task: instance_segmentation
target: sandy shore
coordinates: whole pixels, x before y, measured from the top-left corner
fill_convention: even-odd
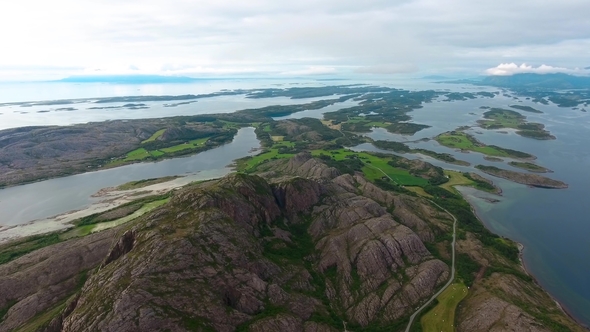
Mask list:
[[[23,237],[65,230],[73,227],[72,222],[78,219],[89,215],[106,211],[140,198],[152,195],[160,195],[195,181],[209,180],[221,177],[230,172],[230,167],[218,170],[204,171],[178,178],[165,182],[159,183],[141,188],[120,191],[113,187],[103,188],[91,196],[100,198],[100,201],[82,209],[70,211],[49,218],[30,221],[29,223],[13,226],[0,226],[0,244]]]

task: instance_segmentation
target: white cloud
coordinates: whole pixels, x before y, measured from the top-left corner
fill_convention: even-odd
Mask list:
[[[515,74],[524,73],[548,74],[553,73],[562,73],[578,75],[586,75],[590,74],[590,70],[578,68],[574,68],[556,67],[548,65],[543,64],[537,67],[532,66],[524,63],[520,65],[513,63],[503,63],[495,67],[486,70],[486,74],[490,75],[503,76],[507,76]]]
[[[141,73],[177,74],[193,72],[226,73],[253,72],[278,74],[293,71],[312,74],[334,68],[335,73],[350,73],[353,67],[360,72],[393,73],[416,70],[442,73],[449,68],[477,73],[493,63],[514,62],[550,63],[563,68],[587,67],[590,57],[590,1],[586,0],[519,0],[474,1],[470,0],[309,0],[287,1],[259,0],[244,1],[232,0],[100,0],[20,0],[7,3],[0,12],[0,39],[2,43],[0,66],[27,67],[69,67],[129,71],[131,63]],[[63,71],[64,76],[83,72]],[[0,80],[5,78],[0,69]]]
[[[364,74],[381,74],[386,75],[397,74],[412,73],[418,71],[418,67],[412,63],[407,63],[405,64],[390,64],[382,65],[366,66],[358,68],[354,71],[357,73]]]
[[[333,74],[337,73],[337,69],[333,67],[325,66],[311,66],[306,68],[281,72],[280,74],[286,76],[297,76],[318,75],[322,75]]]

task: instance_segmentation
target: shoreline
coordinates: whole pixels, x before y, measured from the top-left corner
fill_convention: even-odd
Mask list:
[[[189,157],[217,148],[219,148],[232,142],[236,138],[235,134],[231,141],[215,146],[211,146],[206,149],[181,155],[171,156],[162,155],[164,156],[155,160],[140,160],[127,162],[119,165],[109,166],[108,164],[102,165],[96,168],[86,169],[79,172],[75,172],[59,175],[42,177],[35,179],[22,181],[17,183],[0,185],[0,190],[21,186],[61,178],[78,175],[112,169],[138,164],[143,164],[156,163],[167,160],[181,158]],[[253,127],[251,126],[246,126],[244,128]],[[99,159],[95,161],[100,161],[103,159]]]
[[[522,243],[514,241],[518,245],[519,253],[519,258],[520,264],[526,274],[532,278],[533,282],[545,292],[555,303],[562,312],[573,320],[577,323],[583,328],[590,331],[590,327],[584,323],[580,322],[576,317],[567,310],[567,307],[561,303],[551,294],[547,291],[542,286],[534,275],[527,270],[525,262],[523,258],[523,252],[525,247]]]
[[[583,328],[590,331],[590,327],[583,323],[567,310],[567,308],[556,298],[550,293],[539,283],[537,279],[527,268],[523,257],[524,251],[525,246],[521,243],[517,241],[507,238],[517,244],[519,251],[518,255],[520,266],[525,274],[531,277],[535,285],[536,285],[555,302],[557,306],[562,312],[573,320]],[[496,233],[489,229],[483,221],[483,218],[477,212],[473,205],[461,194],[461,195],[469,204],[471,208],[472,212],[483,225],[491,232],[497,235]]]
[[[118,190],[113,187],[103,188],[90,196],[102,198],[101,200],[83,208],[69,211],[43,219],[38,219],[17,225],[4,225],[0,226],[0,244],[4,244],[20,238],[31,236],[65,231],[73,227],[72,222],[76,220],[96,213],[100,213],[117,207],[129,202],[148,196],[165,194],[173,190],[189,184],[195,181],[204,181],[219,178],[220,174],[202,171],[196,173],[171,180],[144,187],[127,190]],[[226,167],[225,169],[232,171],[234,169]]]

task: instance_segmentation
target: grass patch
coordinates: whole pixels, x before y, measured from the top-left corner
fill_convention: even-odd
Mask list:
[[[317,157],[321,155],[326,155],[337,161],[350,161],[356,159],[362,161],[364,165],[361,170],[367,179],[371,181],[388,179],[387,176],[388,176],[400,185],[409,186],[418,186],[423,187],[428,185],[428,180],[411,175],[409,171],[391,166],[388,162],[392,161],[392,157],[378,156],[364,152],[356,152],[344,149],[340,149],[336,150],[316,150],[312,151],[312,155]]]
[[[51,320],[61,313],[61,312],[65,307],[66,303],[63,301],[51,309],[37,315],[35,317],[28,321],[28,323],[22,326],[15,331],[21,332],[38,331],[44,327],[51,322]]]
[[[166,177],[146,179],[137,181],[133,181],[125,183],[116,187],[117,190],[128,190],[141,188],[155,184],[170,181],[181,177],[179,176],[166,176]]]
[[[434,308],[421,317],[420,322],[422,326],[422,330],[427,332],[432,331],[454,332],[456,329],[454,325],[455,323],[455,312],[458,304],[468,293],[467,288],[464,284],[458,283],[453,283],[442,293],[437,297],[438,303]]]
[[[129,161],[136,161],[145,159],[151,156],[149,152],[144,148],[139,148],[130,152],[129,152],[123,160],[124,161],[128,162]]]
[[[428,198],[432,198],[433,196],[427,193],[423,188],[419,187],[408,187],[406,189],[415,193],[419,195],[420,196],[426,197]]]
[[[76,237],[86,236],[92,233],[112,228],[124,224],[137,218],[152,210],[169,202],[170,197],[162,199],[149,201],[143,204],[143,206],[127,216],[108,221],[96,222],[94,221],[101,215],[92,215],[81,219],[75,223],[77,227],[60,235],[59,236],[60,240],[64,240]]]
[[[541,140],[552,139],[556,138],[544,129],[544,125],[539,123],[530,123],[526,121],[526,117],[517,112],[510,110],[498,108],[492,108],[491,110],[484,113],[485,120],[479,120],[478,122],[483,129],[491,129],[510,128],[517,129],[516,133],[522,136]],[[523,106],[528,112],[537,111],[532,108],[528,108]],[[516,104],[510,107],[518,108]]]
[[[453,187],[458,185],[463,186],[473,186],[474,182],[463,175],[462,173],[454,171],[444,170],[444,174],[449,177],[449,181],[439,186],[451,192],[455,193],[459,192]]]
[[[0,246],[0,265],[5,264],[22,256],[41,248],[61,242],[59,234],[55,233],[33,236],[22,239]]]
[[[531,159],[535,156],[523,152],[499,147],[494,145],[486,145],[480,142],[472,136],[466,133],[459,131],[453,131],[440,134],[436,137],[436,141],[440,144],[447,147],[452,148],[477,152],[488,156],[497,157],[506,157],[524,159]]]
[[[546,173],[550,171],[546,168],[529,162],[518,162],[513,161],[509,162],[509,165],[532,172],[541,173]]]
[[[161,129],[156,132],[149,138],[141,142],[142,144],[154,141],[159,138],[159,137],[163,135],[163,133],[167,130],[165,129]]]

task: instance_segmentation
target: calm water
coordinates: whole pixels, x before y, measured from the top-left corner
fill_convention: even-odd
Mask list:
[[[89,197],[102,188],[119,185],[131,181],[168,176],[193,174],[197,172],[207,172],[208,177],[220,177],[231,172],[231,168],[227,167],[235,159],[254,154],[251,149],[260,147],[253,128],[244,128],[239,130],[235,138],[231,143],[189,157],[170,159],[154,163],[143,163],[49,180],[0,190],[0,225],[16,225],[25,223],[32,220],[46,218],[72,210],[86,207],[99,199]]]
[[[553,141],[539,141],[518,136],[511,131],[506,134],[477,128],[469,131],[481,141],[530,153],[538,157],[537,163],[553,170],[548,176],[568,183],[570,187],[565,190],[553,190],[530,188],[501,179],[490,178],[504,190],[500,202],[493,204],[479,198],[486,195],[469,188],[461,189],[489,229],[526,245],[523,258],[528,270],[536,277],[540,284],[562,303],[567,310],[584,323],[590,325],[590,242],[586,239],[590,231],[590,205],[587,198],[590,185],[590,149],[586,148],[590,129],[590,113],[548,105],[533,104],[528,101],[499,96],[492,99],[488,98],[453,102],[434,102],[410,113],[414,122],[433,126],[412,136],[392,135],[383,130],[376,130],[368,135],[376,139],[388,139],[400,141],[414,141],[421,138],[428,138],[463,125],[473,125],[485,111],[480,106],[503,107],[514,104],[529,105],[546,113],[540,114],[521,112],[528,120],[543,123],[558,139]],[[0,190],[0,215],[5,224],[16,224],[86,206],[93,201],[89,196],[101,188],[139,179],[219,169],[225,173],[231,160],[247,155],[250,148],[258,145],[252,129],[243,129],[231,144],[192,157],[162,161],[158,163],[132,165],[119,168],[56,179],[18,187]],[[215,92],[223,89],[297,86],[276,80],[260,82],[236,80],[184,85],[138,86],[85,86],[59,92],[43,93],[31,99],[32,92],[22,88],[11,91],[15,98],[5,96],[6,89],[2,89],[1,101],[36,100],[142,94],[174,94]],[[293,101],[282,99],[255,101],[249,106],[242,96],[203,99],[184,108],[165,108],[150,104],[150,109],[138,111],[132,117],[155,117],[236,110],[240,108],[257,107],[267,102],[284,103]],[[456,91],[471,91],[494,90],[477,87],[451,85],[438,85],[420,81],[390,81],[386,82],[361,82],[409,89],[450,89]],[[464,154],[430,142],[407,143],[412,146],[451,154],[474,165],[481,164],[510,168],[506,163],[495,163],[484,160],[482,155],[474,153]],[[63,122],[74,123],[125,117],[112,111],[100,112],[94,119],[92,113],[65,114]],[[472,168],[446,164],[430,158],[410,155],[449,169],[472,172]],[[5,128],[34,122],[7,122],[8,116],[4,108],[0,108],[0,124]],[[295,83],[306,86],[349,84],[358,82],[327,82],[305,81]],[[295,113],[292,118],[303,116],[318,117],[327,109]],[[37,113],[22,114],[13,112],[15,118],[34,119],[41,115]],[[356,148],[371,150],[372,146],[360,146]],[[336,105],[334,110],[345,105]]]
[[[525,247],[523,257],[526,267],[546,290],[562,304],[567,311],[586,325],[590,325],[590,242],[588,238],[590,231],[590,205],[588,199],[588,192],[590,188],[590,150],[587,146],[590,132],[590,115],[577,110],[535,104],[524,101],[520,105],[530,105],[546,113],[540,114],[521,112],[530,121],[543,123],[558,140],[542,141],[522,137],[511,131],[503,133],[475,128],[468,131],[484,143],[506,147],[530,153],[538,157],[536,163],[555,171],[544,175],[569,183],[570,187],[565,190],[553,190],[532,188],[485,175],[502,188],[503,192],[500,202],[494,204],[480,198],[488,196],[470,188],[460,188],[487,227],[496,233],[522,243]],[[421,138],[430,137],[463,125],[473,125],[486,110],[479,109],[479,106],[505,107],[516,103],[513,99],[500,96],[492,99],[485,98],[459,102],[441,102],[426,104],[424,108],[410,113],[413,118],[412,122],[428,124],[434,127],[419,132],[413,136],[393,135],[382,129],[375,129],[367,135],[375,139],[380,139],[410,142]],[[409,143],[408,145],[452,154],[457,158],[476,164],[492,165],[508,169],[517,170],[504,163],[486,161],[480,153],[463,153],[441,146],[434,141]],[[470,167],[464,167],[448,164],[426,157],[405,155],[410,158],[421,158],[441,167],[461,171],[477,171]],[[355,149],[379,151],[371,145],[364,144]]]

